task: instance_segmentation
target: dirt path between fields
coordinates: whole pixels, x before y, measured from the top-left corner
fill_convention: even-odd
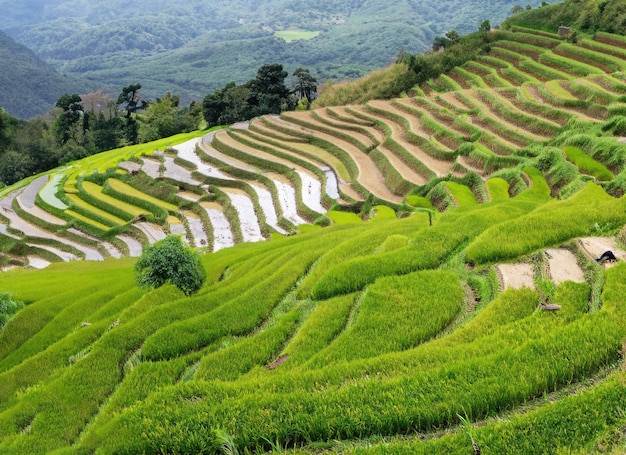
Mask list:
[[[506,263],[496,265],[496,270],[499,280],[501,290],[512,289],[520,289],[525,287],[534,288],[534,273],[532,264],[524,263]]]
[[[566,281],[571,281],[579,283],[585,282],[584,272],[579,266],[575,255],[570,250],[563,248],[551,248],[544,251],[548,261],[548,269],[553,282],[558,285]]]
[[[583,249],[591,258],[596,259],[600,257],[605,251],[612,251],[618,260],[619,261],[626,261],[626,251],[619,247],[615,239],[608,237],[588,237],[577,240]],[[603,264],[605,268],[609,268],[616,264],[616,263],[605,261]]]
[[[585,273],[578,263],[576,255],[567,248],[549,248],[543,251],[546,256],[549,275],[552,281],[557,285],[567,281],[581,283],[585,282]],[[509,288],[518,289],[524,287],[534,287],[534,273],[532,264],[522,263],[514,263],[510,264],[499,264],[495,267],[498,275],[501,291]],[[587,255],[592,259],[598,259],[605,251],[612,251],[616,257],[618,261],[626,261],[626,251],[619,246],[613,237],[587,237],[578,239],[579,244]],[[610,262],[606,261],[601,264],[607,269],[613,266],[618,262]]]

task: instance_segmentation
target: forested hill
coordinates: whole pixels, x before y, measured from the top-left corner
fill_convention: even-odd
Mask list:
[[[198,99],[231,81],[240,83],[250,79],[258,67],[266,63],[282,63],[290,73],[300,65],[310,68],[318,80],[354,78],[392,62],[401,50],[417,54],[430,48],[434,38],[454,29],[463,34],[477,29],[482,20],[489,19],[494,26],[504,20],[516,4],[516,0],[485,2],[481,0],[448,0],[440,2],[426,2],[422,0],[398,0],[382,2],[369,0],[217,0],[213,1],[191,0],[182,3],[170,0],[86,2],[78,0],[0,0],[0,29],[33,50],[47,62],[64,73],[85,77],[100,86],[119,87],[140,82],[145,95],[153,99],[169,91],[181,95],[182,100]],[[307,31],[307,38],[286,42],[277,31]],[[529,5],[536,8],[542,1],[532,0]]]
[[[47,111],[53,107],[57,99],[66,92],[88,92],[88,84],[80,81],[75,77],[69,77],[61,75],[53,68],[37,57],[35,53],[24,46],[16,42],[4,33],[0,32],[0,81],[0,106],[12,115],[21,118],[29,118]]]

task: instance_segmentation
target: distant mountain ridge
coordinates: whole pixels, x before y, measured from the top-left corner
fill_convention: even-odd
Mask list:
[[[504,20],[517,0],[506,0],[493,4],[475,0],[450,0],[437,4],[414,0],[379,2],[368,0],[264,0],[216,0],[211,2],[192,0],[183,3],[167,0],[88,2],[76,0],[28,0],[20,2],[0,0],[0,28],[19,42],[31,48],[47,62],[64,73],[84,77],[98,86],[114,90],[131,83],[142,83],[144,95],[154,98],[169,91],[181,95],[183,100],[198,99],[231,81],[241,83],[250,79],[264,63],[282,63],[290,73],[299,66],[309,67],[320,81],[331,79],[339,80],[358,77],[392,62],[401,50],[416,53],[429,49],[434,38],[454,29],[461,34],[476,30],[482,20],[489,19],[494,25]],[[316,38],[288,43],[273,34],[283,30],[320,31]],[[539,6],[541,0],[531,0],[530,5]]]
[[[4,108],[11,115],[21,118],[29,118],[44,113],[52,108],[59,97],[67,92],[88,91],[88,84],[79,80],[73,76],[63,76],[52,67],[39,58],[33,51],[18,43],[4,33],[0,31],[0,60],[2,64],[0,68],[0,108]]]

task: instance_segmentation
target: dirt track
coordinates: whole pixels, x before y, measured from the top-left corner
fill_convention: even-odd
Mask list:
[[[500,264],[495,267],[500,281],[501,290],[510,289],[520,289],[525,287],[534,288],[534,273],[532,264],[524,263],[514,263],[510,264]]]
[[[552,280],[557,285],[566,281],[585,282],[585,275],[578,262],[575,254],[566,248],[549,248],[544,251],[547,261],[549,275]],[[496,268],[502,290],[510,288],[517,289],[524,287],[534,287],[534,274],[531,264],[521,263],[499,264]],[[598,258],[606,251],[612,251],[619,261],[626,261],[626,251],[620,248],[614,238],[608,237],[588,237],[577,240],[585,253],[592,259]],[[602,264],[606,269],[613,266],[617,263],[606,262]]]
[[[614,253],[618,260],[626,261],[626,252],[618,246],[616,240],[610,237],[588,237],[577,240],[584,250],[591,258],[596,259],[600,257],[605,251],[609,250]],[[616,263],[605,262],[603,265],[607,268],[612,267]]]
[[[571,251],[564,248],[553,248],[551,249],[547,249],[544,253],[548,260],[548,264],[549,272],[553,282],[557,285],[566,281],[572,281],[581,283],[585,281],[584,273],[578,264],[576,257]]]

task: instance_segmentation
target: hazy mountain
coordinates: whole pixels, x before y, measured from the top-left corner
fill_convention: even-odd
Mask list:
[[[433,39],[453,29],[461,33],[474,31],[485,18],[494,25],[504,20],[517,1],[447,0],[432,2],[424,0],[398,0],[386,2],[370,0],[190,0],[183,2],[164,0],[90,2],[86,0],[0,0],[0,28],[19,42],[31,48],[47,62],[64,73],[78,75],[115,91],[130,83],[142,82],[144,94],[150,97],[160,96],[169,91],[179,94],[185,99],[199,98],[230,81],[243,82],[254,76],[257,68],[266,63],[283,63],[290,72],[299,66],[309,67],[319,80],[353,78],[392,62],[401,50],[416,53],[429,49]],[[316,38],[288,43],[273,33],[283,30],[300,30],[320,32]],[[534,0],[529,3],[536,7],[542,1]]]
[[[69,92],[88,92],[88,84],[80,81],[74,76],[69,77],[61,75],[52,67],[40,59],[35,53],[24,46],[16,42],[4,33],[0,32],[0,84],[0,106],[12,115],[21,118],[29,118],[46,112],[52,108],[60,96]]]

